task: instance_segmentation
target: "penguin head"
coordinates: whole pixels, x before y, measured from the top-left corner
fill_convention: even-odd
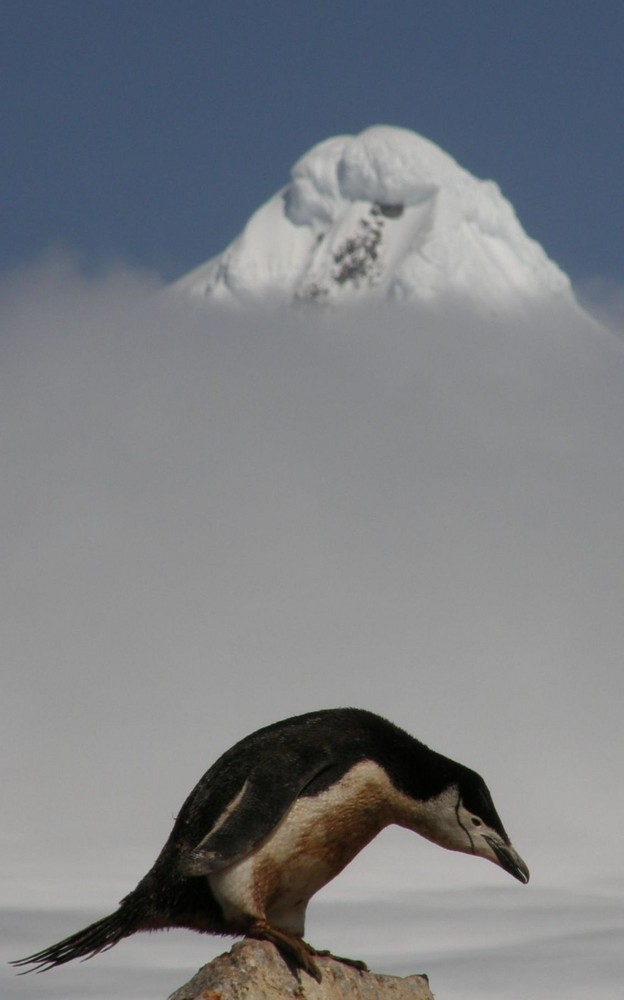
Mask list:
[[[494,806],[490,793],[483,779],[473,771],[466,770],[457,788],[457,798],[455,808],[457,825],[463,834],[465,841],[464,851],[490,860],[524,884],[529,882],[529,869],[525,863],[513,847]]]
[[[482,857],[496,864],[524,884],[529,882],[529,869],[512,845],[495,808],[489,791],[483,779],[476,772],[456,764],[457,771],[444,791],[429,801],[425,823],[419,826],[419,832],[432,841],[451,850]]]

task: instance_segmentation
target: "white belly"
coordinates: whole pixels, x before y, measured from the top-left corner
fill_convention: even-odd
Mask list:
[[[380,830],[394,819],[392,805],[397,794],[381,767],[367,760],[357,765],[339,782],[317,796],[297,799],[275,830],[250,854],[230,867],[208,877],[210,886],[228,921],[242,931],[254,920],[265,919],[273,926],[297,936],[303,936],[307,903],[313,895],[339,873]]]

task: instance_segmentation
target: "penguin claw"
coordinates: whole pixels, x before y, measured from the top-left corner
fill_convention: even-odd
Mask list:
[[[313,978],[320,984],[322,980],[322,974],[319,967],[309,953],[308,953],[305,958],[304,962],[302,962],[301,967]]]
[[[274,944],[288,963],[288,959],[298,968],[304,971],[318,982],[322,982],[322,974],[318,965],[314,960],[313,955],[317,954],[313,948],[301,939],[271,926],[263,921],[257,921],[247,932],[247,936],[252,938],[269,941]]]
[[[318,957],[327,957],[337,962],[348,966],[362,972],[368,972],[368,966],[364,961],[357,959],[352,959],[347,957],[335,955],[328,949],[321,950],[315,949],[310,946],[313,954]]]

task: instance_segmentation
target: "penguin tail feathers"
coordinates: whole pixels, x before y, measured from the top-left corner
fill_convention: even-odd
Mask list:
[[[140,929],[140,922],[135,914],[123,905],[112,914],[97,921],[57,943],[25,958],[11,962],[14,967],[21,968],[21,975],[33,971],[42,972],[76,959],[87,959],[114,946],[118,941]]]

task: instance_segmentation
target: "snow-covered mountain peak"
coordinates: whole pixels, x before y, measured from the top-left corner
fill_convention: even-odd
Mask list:
[[[464,172],[441,150],[431,142],[407,130],[385,126],[375,126],[356,137],[343,136],[330,139],[314,147],[297,162],[291,172],[292,182],[284,191],[285,213],[292,222],[299,225],[334,222],[347,203],[361,201],[376,204],[414,206],[433,196],[442,185],[452,186],[454,177]]]
[[[433,302],[452,295],[484,307],[510,309],[555,298],[573,303],[569,279],[524,232],[514,211],[495,183],[476,179],[435,144],[408,129],[376,125],[355,136],[339,136],[322,141],[297,161],[291,172],[291,182],[253,215],[240,236],[222,253],[178,282],[177,289],[226,302],[272,299],[338,304],[366,299]]]

